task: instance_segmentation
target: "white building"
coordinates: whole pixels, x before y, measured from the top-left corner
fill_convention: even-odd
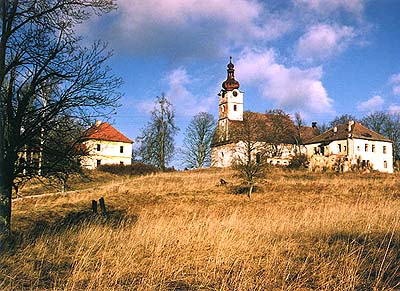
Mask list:
[[[111,164],[130,165],[132,160],[132,147],[133,141],[114,128],[107,122],[102,123],[96,120],[96,124],[86,131],[83,139],[83,143],[89,151],[89,155],[82,160],[82,166],[83,166],[89,169],[94,169],[100,165]]]
[[[335,156],[349,162],[352,165],[356,165],[362,168],[369,168],[383,172],[393,173],[393,154],[392,141],[377,133],[365,127],[358,122],[350,121],[348,124],[340,125],[329,130],[309,140],[305,144],[307,151],[307,155],[311,158],[316,155],[319,156]]]

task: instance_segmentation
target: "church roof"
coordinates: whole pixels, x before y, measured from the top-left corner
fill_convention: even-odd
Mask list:
[[[133,143],[133,141],[124,135],[108,123],[106,122],[102,122],[104,123],[97,124],[89,128],[84,134],[84,140],[94,139],[96,140],[111,141],[129,143]]]
[[[319,135],[306,141],[305,143],[308,144],[328,142],[347,139],[348,137],[369,140],[391,142],[391,140],[367,128],[358,122],[354,122],[351,126],[349,132],[349,124],[342,124],[330,129]]]
[[[299,130],[292,121],[289,115],[284,114],[266,113],[259,113],[246,111],[243,118],[247,118],[255,125],[254,130],[259,131],[259,134],[256,134],[257,141],[264,142],[269,142],[279,144],[292,144],[303,143],[319,134],[318,128],[306,126],[301,126]],[[229,120],[229,129],[230,135],[228,140],[221,142],[217,131],[215,132],[213,140],[212,146],[216,146],[239,141],[241,139],[240,135],[245,125],[243,121],[233,121]]]

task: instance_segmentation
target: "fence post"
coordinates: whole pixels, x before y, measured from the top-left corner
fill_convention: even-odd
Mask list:
[[[106,216],[107,214],[105,205],[105,201],[103,197],[102,196],[99,200],[100,208],[103,216]]]
[[[97,214],[97,201],[96,200],[92,200],[92,210],[94,214]]]

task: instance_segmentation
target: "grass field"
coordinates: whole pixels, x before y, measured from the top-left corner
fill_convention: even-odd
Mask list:
[[[0,290],[262,290],[400,290],[400,201],[399,174],[357,174],[313,173],[275,169],[270,171],[265,179],[260,181],[251,201],[244,195],[235,195],[233,189],[241,183],[230,169],[210,169],[198,171],[165,173],[131,178],[106,177],[110,182],[71,193],[17,201],[13,206],[13,238],[0,255]],[[107,218],[91,215],[91,200],[104,197],[109,214]],[[230,183],[224,186],[218,185],[221,177]]]

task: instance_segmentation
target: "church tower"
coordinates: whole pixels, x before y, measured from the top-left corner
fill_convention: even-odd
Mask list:
[[[234,65],[232,62],[232,57],[230,57],[230,61],[227,67],[227,78],[222,84],[222,89],[218,95],[219,97],[219,121],[218,119],[219,142],[229,141],[229,133],[230,121],[243,121],[243,97],[244,93],[239,90],[240,83],[236,80],[235,81],[234,70],[235,72]]]

